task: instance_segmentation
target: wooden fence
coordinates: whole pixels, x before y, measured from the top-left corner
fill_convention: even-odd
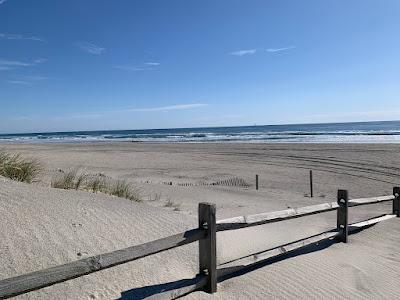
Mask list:
[[[400,216],[400,187],[394,187],[392,195],[388,196],[349,200],[347,191],[339,189],[337,202],[314,205],[295,209],[288,209],[280,211],[239,217],[216,221],[216,210],[214,204],[204,203],[199,203],[198,216],[199,224],[198,228],[158,240],[112,252],[83,259],[62,265],[0,281],[0,299],[5,299],[26,293],[122,264],[164,251],[199,241],[199,273],[194,282],[182,288],[153,295],[148,299],[169,299],[178,297],[202,288],[205,292],[212,293],[217,292],[217,283],[218,277],[228,275],[266,260],[277,257],[326,240],[336,239],[341,242],[347,242],[349,233],[385,220]],[[250,256],[217,266],[216,243],[216,233],[220,231],[233,230],[271,223],[337,210],[337,225],[335,229],[281,246]],[[348,207],[379,203],[392,200],[393,204],[392,213],[353,224],[348,224]]]

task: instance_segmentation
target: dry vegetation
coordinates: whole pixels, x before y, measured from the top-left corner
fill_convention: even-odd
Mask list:
[[[107,194],[137,202],[142,202],[140,190],[124,180],[118,180],[108,177],[101,173],[97,174],[87,174],[82,172],[77,169],[71,169],[66,171],[59,170],[57,175],[53,177],[50,187],[62,189],[86,190],[95,193],[99,192]],[[0,175],[13,180],[27,183],[31,183],[36,181],[43,168],[39,161],[35,159],[25,158],[18,154],[12,154],[4,151],[0,151]],[[179,211],[179,205],[172,203],[168,203],[164,206],[174,208]],[[154,201],[160,200],[161,195],[156,194]]]
[[[27,159],[18,154],[11,154],[0,150],[0,175],[17,181],[30,183],[35,181],[42,169],[41,164],[37,160],[33,159]]]
[[[50,185],[55,188],[65,189],[86,190],[95,193],[99,192],[107,194],[137,202],[141,201],[140,191],[131,184],[123,180],[115,180],[106,176],[103,174],[85,174],[76,169],[68,170],[67,171],[59,170],[59,174],[54,177]]]

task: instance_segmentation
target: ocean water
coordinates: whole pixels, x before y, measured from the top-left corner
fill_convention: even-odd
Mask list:
[[[171,143],[194,142],[247,142],[270,143],[347,143],[400,143],[400,121],[388,121],[383,122],[342,123],[318,124],[282,125],[252,126],[230,127],[196,128],[168,129],[134,130],[92,131],[13,134],[0,134],[0,142],[80,142],[113,141],[148,142]]]

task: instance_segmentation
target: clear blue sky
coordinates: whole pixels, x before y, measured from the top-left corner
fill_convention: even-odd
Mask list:
[[[197,1],[109,0],[39,0],[0,0],[0,132],[21,132],[116,129],[162,128],[179,127],[356,121],[400,119],[400,0],[326,0],[280,1],[256,0],[252,1],[224,0]]]

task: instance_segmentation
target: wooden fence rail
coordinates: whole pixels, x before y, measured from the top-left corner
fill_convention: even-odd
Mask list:
[[[31,273],[3,280],[0,281],[0,299],[4,299],[39,289],[82,276],[122,264],[170,249],[182,246],[203,239],[206,235],[206,231],[199,229],[195,229],[186,232],[147,243],[104,254],[83,259],[62,265]]]
[[[392,195],[388,196],[348,200],[347,190],[339,190],[337,202],[320,204],[294,209],[290,209],[274,212],[238,217],[217,221],[215,217],[216,210],[214,204],[204,203],[199,203],[199,227],[176,235],[139,245],[83,259],[62,265],[11,278],[0,280],[0,299],[5,299],[26,293],[112,267],[132,261],[154,254],[199,241],[199,274],[192,284],[176,290],[164,292],[153,296],[148,299],[172,299],[202,288],[209,293],[216,293],[218,278],[265,260],[280,256],[320,242],[334,238],[342,242],[347,242],[349,233],[385,220],[400,216],[400,187],[394,187]],[[271,223],[336,210],[337,210],[337,225],[336,229],[252,255],[222,264],[217,270],[216,241],[216,233],[220,231],[233,230]],[[348,207],[380,203],[393,200],[392,214],[385,215],[353,224],[348,224]]]
[[[337,210],[340,206],[337,202],[320,204],[298,208],[292,208],[280,211],[237,217],[217,221],[217,231],[231,230],[255,226],[287,220],[300,217],[326,212]],[[384,196],[380,197],[368,198],[349,200],[348,205],[350,207],[362,205],[372,204],[389,201],[392,201],[396,198],[392,195],[388,196]]]

